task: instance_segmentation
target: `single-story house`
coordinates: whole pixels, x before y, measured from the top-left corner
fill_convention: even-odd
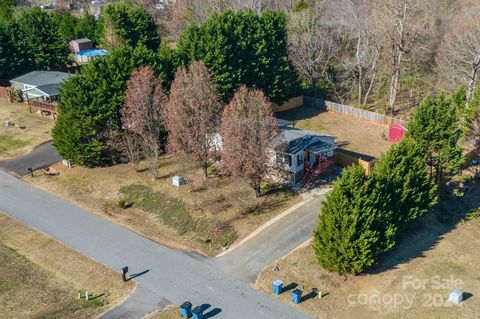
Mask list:
[[[305,181],[316,174],[321,174],[333,165],[333,160],[335,145],[335,136],[296,128],[292,127],[291,123],[283,121],[279,121],[280,132],[283,145],[280,149],[282,153],[276,152],[276,160],[285,170],[291,174],[291,180],[296,183],[301,183]]]
[[[28,100],[33,99],[51,101],[59,100],[59,86],[71,75],[67,73],[52,71],[34,71],[11,80],[12,86],[17,89],[22,91],[24,98]]]
[[[271,163],[281,168],[290,176],[287,178],[295,183],[304,183],[318,177],[333,165],[333,159],[335,147],[335,136],[301,129],[295,128],[293,122],[277,119],[280,131],[280,138],[276,145],[273,145],[269,153],[271,153]],[[219,133],[212,136],[213,142],[216,151],[220,151],[222,147],[222,139]]]

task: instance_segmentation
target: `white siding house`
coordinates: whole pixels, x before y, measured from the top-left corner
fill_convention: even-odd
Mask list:
[[[322,168],[325,163],[331,164],[333,158],[335,146],[335,136],[296,128],[289,126],[293,123],[286,121],[278,120],[280,131],[280,139],[272,148],[269,153],[271,154],[271,164],[279,166],[290,175],[290,180],[295,183],[299,183],[303,182],[305,176],[311,169]],[[218,133],[213,136],[215,143],[215,150],[220,151],[222,147],[222,138]],[[318,169],[317,172],[322,172]]]

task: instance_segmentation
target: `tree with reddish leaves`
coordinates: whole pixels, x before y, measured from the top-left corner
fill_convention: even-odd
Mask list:
[[[142,143],[142,148],[145,158],[148,160],[149,168],[153,178],[156,179],[158,175],[159,158],[164,142],[165,129],[164,112],[168,99],[163,88],[161,80],[156,78],[152,69],[148,67],[140,67],[132,72],[131,78],[127,87],[124,106],[121,110],[121,118],[123,126],[128,133],[138,136]]]
[[[177,72],[171,88],[170,100],[167,106],[166,119],[166,124],[168,131],[168,148],[171,152],[185,156],[188,159],[192,159],[202,167],[204,172],[204,177],[207,178],[208,167],[212,161],[215,155],[216,137],[219,130],[221,114],[223,109],[223,105],[219,98],[216,87],[211,80],[211,75],[203,63],[197,61],[192,63],[189,67],[182,67]]]
[[[271,105],[262,92],[258,90],[252,90],[242,85],[224,111],[222,118],[221,130],[223,151],[222,158],[228,171],[233,175],[246,179],[255,191],[257,197],[260,196],[260,191],[261,183],[272,166],[272,154],[275,141],[279,139],[279,132],[278,125],[274,116]]]

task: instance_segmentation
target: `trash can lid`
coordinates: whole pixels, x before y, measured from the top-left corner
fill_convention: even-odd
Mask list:
[[[180,307],[181,308],[189,308],[193,305],[191,303],[187,301],[188,302],[184,302]]]
[[[282,280],[276,279],[278,280],[275,280],[273,284],[277,286],[282,285],[283,285],[284,282]]]
[[[192,312],[196,314],[201,313],[203,312],[203,308],[200,306],[195,307],[192,311]]]

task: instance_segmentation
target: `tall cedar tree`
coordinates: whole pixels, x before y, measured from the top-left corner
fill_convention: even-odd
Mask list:
[[[178,154],[182,154],[198,163],[203,168],[205,178],[207,178],[208,166],[210,165],[216,144],[216,134],[218,134],[221,114],[223,109],[223,105],[220,100],[215,86],[212,82],[210,73],[202,62],[194,62],[188,67],[182,67],[177,72],[171,88],[170,100],[167,109],[166,121],[168,132],[168,147],[170,151]]]
[[[379,248],[381,244],[382,230],[376,227],[377,212],[370,201],[368,177],[360,166],[356,165],[343,170],[342,176],[335,184],[333,189],[323,204],[318,225],[314,233],[313,249],[321,266],[328,271],[335,271],[341,274],[349,273],[356,274],[361,272],[373,264],[379,252]]]
[[[405,138],[399,145],[395,145],[390,148],[388,152],[383,155],[375,165],[372,176],[380,193],[387,194],[390,201],[388,204],[393,212],[393,222],[398,226],[399,230],[405,229],[411,222],[428,213],[437,201],[436,190],[436,186],[429,178],[427,169],[425,153],[417,143],[410,138]]]
[[[284,13],[277,11],[267,11],[259,15],[251,11],[243,11],[237,12],[227,11],[220,14],[215,14],[201,26],[192,25],[181,34],[178,45],[179,55],[187,64],[195,60],[202,60],[213,75],[213,79],[217,86],[221,97],[225,102],[229,101],[240,85],[244,84],[252,88],[262,90],[269,99],[276,103],[282,103],[297,93],[297,76],[288,55],[286,29],[286,19]]]
[[[160,38],[157,32],[157,26],[153,17],[148,13],[144,7],[135,7],[119,3],[109,4],[105,7],[103,12],[104,18],[104,32],[103,45],[107,47],[115,47],[119,45],[125,45],[133,47],[142,45],[156,52],[160,45]]]
[[[40,8],[36,7],[31,10],[23,12],[16,21],[21,32],[24,45],[28,48],[29,64],[32,70],[45,70],[65,67],[70,61],[69,54],[70,52],[67,44],[62,38],[59,29],[58,21],[51,15]]]
[[[98,45],[101,35],[103,31],[103,26],[102,19],[94,19],[96,17],[86,11],[83,16],[76,16],[72,15],[69,11],[64,12],[62,11],[54,11],[53,16],[56,19],[59,26],[59,30],[62,37],[65,42],[68,42],[74,39],[84,38],[88,38],[92,41],[94,45]]]
[[[31,67],[29,60],[28,49],[25,40],[17,23],[13,22],[7,23],[0,23],[0,78],[5,79],[10,79],[20,75],[29,71]]]
[[[168,99],[163,89],[161,81],[155,77],[154,72],[150,67],[142,67],[133,71],[129,82],[128,83],[125,98],[125,105],[121,112],[121,120],[124,128],[131,133],[135,134],[141,138],[145,158],[148,159],[150,172],[155,180],[158,176],[158,172],[159,158],[165,136],[164,119],[165,110]]]
[[[448,178],[459,171],[464,161],[462,153],[462,149],[459,143],[464,134],[464,125],[466,98],[465,90],[462,88],[448,98],[443,92],[436,98],[428,97],[423,100],[413,116],[408,126],[408,136],[414,140],[426,154],[428,164],[431,178],[436,182],[439,194],[441,197],[443,185]]]
[[[108,148],[106,143],[109,137],[105,133],[106,129],[121,130],[121,124],[119,111],[123,107],[126,88],[126,84],[135,68],[144,65],[150,66],[155,70],[155,75],[160,77],[163,83],[168,83],[173,76],[169,74],[174,67],[168,65],[169,60],[164,61],[161,56],[141,46],[135,48],[123,47],[112,50],[108,55],[102,58],[95,59],[81,69],[80,73],[66,80],[61,89],[61,99],[58,106],[59,115],[53,130],[53,141],[57,150],[62,157],[76,163],[90,166],[101,165],[113,160],[110,155],[115,156],[116,152]]]
[[[0,22],[5,21],[9,21],[13,16],[13,12],[14,14],[16,4],[16,0],[0,0]]]
[[[279,137],[279,131],[277,123],[272,111],[271,105],[262,92],[258,90],[249,89],[245,86],[241,86],[223,113],[222,120],[221,131],[223,151],[222,156],[227,170],[235,176],[241,177],[247,180],[254,189],[257,197],[260,196],[260,191],[261,183],[267,174],[271,164],[272,148],[275,142]]]

